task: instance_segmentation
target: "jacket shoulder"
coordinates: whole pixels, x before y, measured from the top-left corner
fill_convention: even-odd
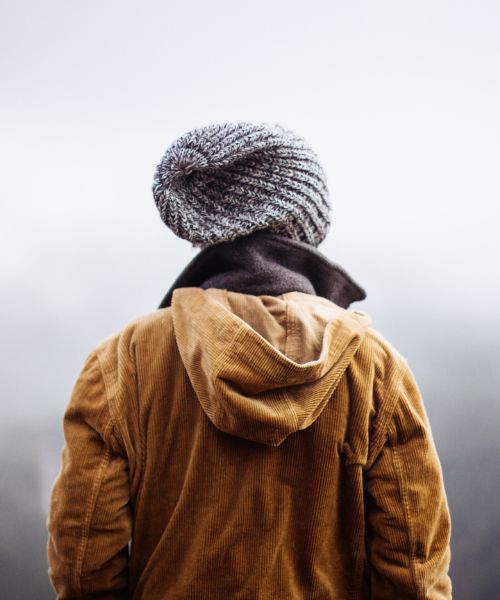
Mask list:
[[[406,358],[395,345],[391,342],[377,329],[370,325],[365,331],[363,339],[355,356],[355,363],[362,366],[362,376],[366,378],[370,376],[373,378],[373,384],[385,389],[386,390],[385,397],[408,366]]]
[[[388,427],[395,411],[402,389],[403,378],[408,369],[407,358],[377,329],[370,325],[365,331],[363,339],[348,368],[348,376],[353,386],[357,391],[357,400],[366,408],[369,425],[369,442],[365,459],[367,468],[384,443]]]
[[[118,353],[123,359],[128,355],[130,360],[134,360],[136,352],[138,346],[142,346],[146,343],[151,344],[155,342],[166,341],[173,335],[173,326],[172,322],[171,307],[160,309],[141,315],[130,321],[114,333],[104,339],[95,346],[95,351],[103,362],[110,359],[112,355]]]
[[[372,326],[368,326],[365,337],[363,342],[367,350],[372,353],[374,360],[378,361],[381,364],[386,364],[386,366],[393,364],[402,365],[406,362],[406,358],[396,346],[390,341],[377,329]]]
[[[172,353],[175,342],[170,306],[142,315],[128,322],[120,329],[97,344],[91,353],[97,357],[103,378],[107,401],[112,418],[115,423],[120,440],[129,455],[133,453],[130,439],[138,440],[141,436],[139,425],[134,417],[139,399],[139,392],[144,379],[154,378],[154,369],[163,369]]]
[[[113,334],[104,339],[95,346],[93,351],[99,359],[109,397],[113,400],[112,403],[118,416],[122,404],[135,395],[138,377],[145,364],[150,365],[159,364],[158,357],[169,354],[175,341],[171,311],[169,307],[142,315],[130,321]]]

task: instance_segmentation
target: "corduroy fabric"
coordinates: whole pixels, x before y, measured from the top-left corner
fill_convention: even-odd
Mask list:
[[[59,598],[158,599],[399,599],[442,600],[451,598],[451,583],[447,573],[450,557],[450,519],[441,469],[420,392],[406,359],[375,329],[366,313],[343,309],[324,298],[295,291],[276,296],[257,296],[217,289],[190,288],[175,289],[172,306],[139,318],[93,349],[75,384],[64,418],[65,438],[61,470],[53,489],[48,523],[49,574]]]

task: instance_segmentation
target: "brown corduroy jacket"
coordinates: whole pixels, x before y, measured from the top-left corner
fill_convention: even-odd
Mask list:
[[[250,600],[449,599],[450,519],[441,470],[419,388],[405,358],[372,326],[368,314],[345,309],[324,298],[300,292],[258,296],[212,288],[185,287],[174,291],[172,306],[137,319],[97,346],[89,355],[75,385],[64,418],[65,443],[61,468],[52,493],[48,527],[49,575],[60,599],[79,598],[166,600],[246,599]]]

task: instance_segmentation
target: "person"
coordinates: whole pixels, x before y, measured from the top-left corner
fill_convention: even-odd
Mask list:
[[[135,319],[91,350],[76,381],[64,415],[65,440],[60,471],[52,491],[48,520],[48,573],[58,598],[204,599],[451,599],[450,560],[450,516],[441,468],[422,396],[407,359],[376,329],[369,314],[349,307],[367,296],[365,290],[317,248],[330,230],[330,200],[325,172],[317,156],[304,139],[280,124],[238,122],[208,125],[191,130],[171,143],[156,170],[152,192],[162,219],[174,233],[200,250],[172,284],[158,309]]]

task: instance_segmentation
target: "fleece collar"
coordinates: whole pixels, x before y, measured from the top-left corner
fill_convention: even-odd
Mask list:
[[[257,295],[265,294],[275,296],[294,291],[321,296],[344,308],[348,308],[352,302],[366,299],[366,291],[353,280],[347,272],[312,246],[263,229],[233,240],[213,245],[203,249],[193,258],[176,279],[163,299],[159,308],[164,308],[171,305],[174,290],[183,287],[218,288],[236,292]]]

